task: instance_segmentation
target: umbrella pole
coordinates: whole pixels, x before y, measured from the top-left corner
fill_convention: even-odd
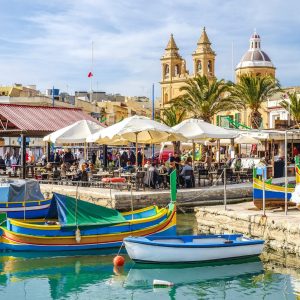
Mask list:
[[[287,131],[285,131],[285,215],[287,215],[287,190],[288,180],[287,175],[288,177],[287,166],[288,161],[287,157],[288,153],[287,152]]]
[[[84,146],[84,160],[88,159],[87,158],[86,152],[87,148],[86,145],[87,145],[85,141]]]
[[[192,165],[194,169],[195,155],[195,143],[193,139],[192,142]]]
[[[142,168],[144,165],[145,155],[144,154],[145,150],[145,146],[143,143],[142,150]]]
[[[221,158],[220,151],[220,139],[217,139],[217,144],[218,158],[218,169],[220,166],[220,156]]]
[[[138,133],[135,133],[136,137],[136,172],[138,168]]]

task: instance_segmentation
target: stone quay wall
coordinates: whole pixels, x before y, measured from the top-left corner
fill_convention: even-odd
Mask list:
[[[155,204],[159,206],[164,206],[168,204],[170,200],[170,190],[163,190],[129,191],[126,189],[121,191],[116,189],[102,188],[81,187],[60,185],[41,184],[41,190],[46,196],[51,197],[53,192],[55,192],[75,197],[78,192],[78,198],[101,205],[114,208],[122,211],[131,209],[131,205],[135,209],[143,208],[147,206]],[[178,208],[186,211],[190,210],[193,211],[194,207],[205,205],[219,205],[223,203],[224,199],[224,191],[223,186],[219,185],[219,186],[196,188],[192,189],[179,189],[177,195]],[[236,184],[227,186],[227,203],[236,203],[252,200],[252,185],[248,183],[246,184]]]
[[[207,207],[197,207],[195,208],[198,230],[201,233],[221,234],[224,233],[241,233],[247,236],[257,238],[264,239],[267,247],[280,253],[300,255],[300,211],[297,210],[289,211],[287,217],[282,210],[267,211],[266,216],[262,216],[262,211],[253,211],[253,205],[249,203],[241,203],[243,204],[230,205],[226,211],[225,211],[223,206]]]

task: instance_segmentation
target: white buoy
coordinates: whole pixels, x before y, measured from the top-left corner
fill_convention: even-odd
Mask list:
[[[156,287],[170,287],[174,285],[174,283],[168,281],[155,279],[153,281],[153,286]]]
[[[75,232],[75,238],[77,243],[80,243],[81,239],[81,235],[80,230],[78,227]]]

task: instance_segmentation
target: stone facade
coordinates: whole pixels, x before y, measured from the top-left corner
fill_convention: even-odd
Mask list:
[[[162,72],[161,89],[161,96],[162,106],[166,105],[173,99],[181,95],[180,88],[185,85],[187,80],[194,77],[199,74],[203,76],[204,74],[209,78],[215,78],[215,53],[211,47],[211,43],[207,35],[205,28],[204,28],[197,44],[197,48],[192,55],[193,59],[193,74],[190,75],[187,69],[185,59],[183,59],[179,53],[179,49],[176,44],[172,33],[165,51],[165,52],[161,59]]]

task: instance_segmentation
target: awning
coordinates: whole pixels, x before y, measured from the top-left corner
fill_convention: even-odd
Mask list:
[[[44,136],[50,133],[74,123],[75,122],[81,120],[88,120],[101,124],[97,120],[84,112],[81,109],[75,108],[47,107],[41,106],[18,105],[12,104],[0,104],[0,132],[2,136],[17,136],[23,133],[31,136],[40,137]]]

